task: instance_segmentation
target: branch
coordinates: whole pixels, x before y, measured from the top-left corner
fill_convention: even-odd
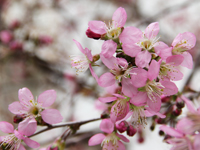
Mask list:
[[[28,137],[32,137],[39,134],[52,129],[57,128],[63,127],[67,126],[72,127],[74,126],[78,129],[81,125],[86,124],[90,122],[97,121],[97,120],[101,120],[103,118],[97,118],[95,119],[88,120],[84,121],[74,122],[69,122],[57,125],[51,125],[46,128],[41,130],[30,136]]]

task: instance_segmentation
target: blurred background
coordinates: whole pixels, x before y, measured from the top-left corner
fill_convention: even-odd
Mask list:
[[[70,61],[70,55],[76,55],[81,53],[73,41],[74,39],[81,43],[83,47],[92,50],[92,54],[97,54],[101,52],[101,46],[103,41],[90,39],[86,36],[85,32],[88,27],[88,22],[92,20],[110,21],[115,10],[119,7],[125,8],[128,17],[125,27],[130,26],[134,26],[144,31],[147,26],[153,22],[159,22],[160,28],[159,36],[161,40],[170,45],[178,33],[191,32],[196,35],[197,41],[195,48],[189,51],[193,56],[196,65],[192,71],[181,67],[181,69],[185,74],[184,80],[176,83],[181,91],[185,84],[195,91],[200,91],[200,75],[199,66],[200,54],[199,50],[200,44],[200,0],[107,0],[0,0],[0,121],[4,121],[13,122],[13,115],[8,109],[8,105],[13,102],[18,100],[18,89],[25,87],[30,89],[35,97],[44,91],[50,89],[55,89],[57,93],[57,99],[52,107],[59,109],[64,118],[63,121],[77,121],[98,118],[102,112],[104,106],[96,101],[98,97],[104,95],[105,91],[97,85],[93,77],[91,76],[89,71],[83,74],[76,75],[76,70],[71,68]],[[149,130],[150,121],[141,134],[137,134],[130,138],[130,143],[126,144],[127,150],[145,150],[149,148],[156,150],[168,150],[171,146],[162,142],[163,138],[159,136],[157,127],[153,132]],[[94,150],[101,149],[100,145],[93,147],[87,146],[88,139],[94,134],[100,132],[99,125],[99,121],[82,126],[76,135],[69,138],[66,145],[66,150]],[[41,145],[41,147],[47,146],[55,140],[65,130],[64,129],[55,129],[34,137]],[[98,76],[102,74],[105,68],[101,67],[95,67],[94,69]],[[102,62],[96,62],[100,65]],[[4,135],[1,131],[0,135]]]

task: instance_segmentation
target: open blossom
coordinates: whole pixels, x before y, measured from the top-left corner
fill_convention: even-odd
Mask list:
[[[189,111],[186,118],[184,118],[185,122],[187,125],[187,130],[190,130],[192,132],[199,131],[200,133],[200,107],[197,109],[196,110],[192,102],[184,96],[182,94],[181,98],[185,103]]]
[[[143,76],[141,76],[141,80],[137,80],[139,75],[140,78],[140,74],[132,74],[131,79],[134,86],[138,88],[138,93],[131,98],[130,102],[133,104],[138,106],[139,105],[147,103],[147,104],[151,110],[157,112],[160,110],[161,104],[161,96],[164,95],[168,96],[171,95],[176,94],[178,91],[178,89],[174,83],[167,80],[162,81],[158,82],[155,80],[157,77],[159,73],[160,67],[159,69],[159,64],[154,60],[152,60],[148,72],[144,70],[143,71]],[[141,81],[145,81],[146,82],[141,82]]]
[[[195,46],[196,42],[196,38],[194,34],[189,32],[183,32],[185,33],[180,33],[177,35],[172,43],[172,48],[173,46],[172,53],[174,55],[180,55],[184,57],[184,59],[182,63],[181,64],[181,65],[190,69],[192,69],[193,65],[193,60],[191,54],[188,52],[186,51],[191,49]]]
[[[125,9],[121,7],[119,7],[114,13],[112,17],[112,23],[109,23],[108,27],[104,22],[100,21],[91,21],[88,23],[89,29],[90,30],[94,33],[101,35],[106,35],[106,38],[110,39],[114,39],[118,38],[122,31],[122,27],[124,26],[127,19],[127,15]]]
[[[22,140],[30,147],[33,148],[37,148],[41,145],[40,144],[32,140],[27,137],[26,132],[19,130],[21,129],[15,130],[14,129],[13,125],[7,122],[4,121],[0,122],[0,130],[4,132],[10,134],[6,136],[1,136],[0,139],[0,149],[9,150],[26,150],[24,146],[21,144]],[[25,130],[32,130],[32,128],[28,128]]]
[[[102,75],[99,79],[98,84],[103,87],[106,87],[111,86],[117,81],[122,83],[122,91],[125,95],[130,97],[137,93],[137,89],[132,85],[131,81],[130,76],[129,78],[132,68],[128,68],[128,64],[126,60],[122,58],[117,58],[113,57],[113,56],[108,59],[109,58],[105,58],[102,54],[101,56],[101,59],[104,64],[110,69],[110,72],[108,72]]]
[[[92,67],[93,60],[93,56],[92,55],[91,50],[90,50],[87,48],[83,49],[80,43],[75,40],[74,41],[79,49],[84,55],[75,56],[71,56],[71,60],[72,60],[71,64],[73,68],[77,69],[77,72],[84,72],[89,68],[93,77],[97,80],[95,81],[98,81],[98,78],[94,71]]]
[[[162,58],[166,58],[166,57],[171,55],[171,49],[173,48],[168,47],[165,43],[161,42],[158,41],[159,38],[156,37],[159,31],[159,26],[158,22],[153,22],[155,23],[151,23],[145,30],[144,34],[138,29],[134,27],[126,27],[120,36],[120,41],[122,42],[122,46],[124,53],[132,57],[135,57],[135,62],[137,66],[142,68],[147,67],[152,57],[151,54],[156,54],[160,56]]]
[[[125,150],[125,146],[124,145],[120,140],[123,140],[125,142],[129,142],[129,140],[125,137],[124,136],[119,134],[115,132],[113,132],[114,130],[114,125],[112,121],[108,119],[103,119],[100,125],[100,129],[107,134],[104,134],[100,133],[95,135],[90,138],[88,144],[89,146],[93,146],[96,145],[101,144],[102,148],[102,150]]]
[[[20,101],[12,102],[14,103],[10,104],[8,109],[14,114],[20,115],[21,114],[25,115],[26,117],[26,119],[24,121],[20,122],[19,129],[21,125],[22,126],[28,125],[29,121],[38,117],[42,117],[42,118],[46,123],[51,124],[55,124],[61,122],[63,118],[58,110],[54,109],[46,109],[46,107],[48,107],[52,105],[56,99],[56,92],[53,90],[48,90],[39,95],[38,99],[36,100],[35,101],[31,92],[27,87],[20,89],[18,92],[18,96]]]
[[[182,79],[183,77],[183,75],[177,67],[178,66],[181,64],[184,58],[180,55],[172,55],[174,56],[170,56],[165,60],[167,61],[162,61],[162,59],[160,59],[158,63],[160,63],[160,69],[158,78],[162,80],[168,79],[170,80],[177,81]]]
[[[167,134],[173,137],[168,139],[165,141],[174,146],[170,149],[173,150],[199,150],[199,148],[200,134],[193,134],[193,131],[189,130],[186,130],[186,129],[189,124],[184,120],[180,120],[177,124],[175,129],[164,125],[159,128]]]

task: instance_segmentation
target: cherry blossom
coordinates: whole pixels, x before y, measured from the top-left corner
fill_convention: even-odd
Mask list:
[[[13,125],[7,122],[4,121],[0,122],[0,130],[4,132],[10,134],[6,136],[1,136],[0,139],[0,148],[2,148],[6,150],[25,150],[25,147],[21,144],[22,140],[30,147],[33,148],[37,148],[41,145],[40,144],[34,141],[27,137],[28,135],[22,130],[20,130],[20,127],[18,130],[14,130],[14,129]],[[28,128],[25,130],[29,130],[34,131],[31,129],[33,128]],[[31,131],[27,131],[29,132]],[[35,132],[31,132],[33,133]]]

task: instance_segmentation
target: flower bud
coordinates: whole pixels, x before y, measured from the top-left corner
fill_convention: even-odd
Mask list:
[[[182,112],[182,110],[178,108],[174,111],[173,110],[173,114],[176,116],[179,116]]]
[[[137,131],[134,127],[130,125],[129,127],[128,125],[127,131],[127,135],[132,136],[134,136]]]
[[[86,35],[90,38],[92,38],[97,40],[102,37],[101,36],[100,34],[97,34],[93,32],[88,28],[86,31]]]
[[[22,120],[26,117],[25,116],[24,114],[20,115],[15,115],[13,119],[13,122],[16,123],[20,123],[22,121],[24,121]]]
[[[122,133],[127,130],[127,123],[124,121],[120,122],[122,123],[116,124],[116,126],[117,130],[121,133]]]
[[[99,60],[100,59],[100,55],[98,54],[97,54],[93,56],[93,62],[95,62]]]
[[[49,149],[52,150],[64,150],[65,146],[65,142],[60,138],[59,139],[55,141]]]
[[[39,38],[39,42],[42,44],[50,44],[54,41],[53,40],[51,37],[47,36],[40,36]]]
[[[181,101],[176,103],[177,108],[181,109],[181,107],[182,109],[185,105],[184,101]]]

